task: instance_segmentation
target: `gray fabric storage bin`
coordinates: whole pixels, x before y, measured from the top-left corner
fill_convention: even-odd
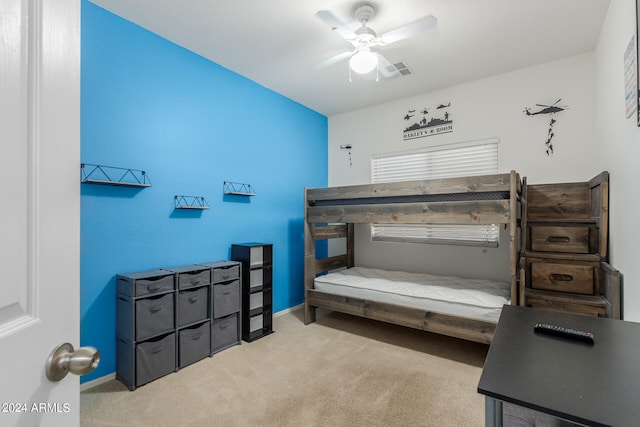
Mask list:
[[[240,316],[238,312],[225,317],[212,320],[211,333],[211,353],[213,354],[231,346],[240,343]]]
[[[197,361],[207,357],[210,355],[210,344],[211,340],[210,329],[210,322],[206,322],[201,325],[183,329],[178,331],[179,339],[179,367],[182,368]]]
[[[160,292],[168,291],[174,289],[174,278],[171,274],[166,276],[146,279],[139,279],[135,281],[135,292],[136,296],[140,296],[152,294]]]
[[[118,293],[123,295],[136,297],[155,294],[169,291],[174,289],[174,275],[159,269],[140,272],[117,275],[117,279],[116,288]]]
[[[213,286],[213,317],[218,318],[226,316],[232,313],[240,311],[240,280],[235,280],[231,282],[215,284]]]
[[[207,285],[211,283],[211,274],[210,269],[207,269],[199,271],[183,272],[178,274],[178,288],[181,289],[198,286]]]
[[[175,328],[174,321],[174,293],[169,293],[159,297],[136,300],[136,341],[140,341],[170,331]]]
[[[176,370],[176,339],[175,332],[161,338],[140,343],[136,347],[136,385],[139,386],[172,372]]]
[[[240,265],[236,263],[235,264],[231,264],[227,266],[223,266],[217,267],[213,269],[213,282],[229,281],[230,280],[236,279],[240,277]]]
[[[177,315],[177,319],[178,327],[205,320],[208,318],[208,291],[209,287],[207,286],[189,290],[182,290],[178,292]]]

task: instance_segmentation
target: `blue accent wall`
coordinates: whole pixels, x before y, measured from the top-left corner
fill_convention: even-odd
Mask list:
[[[145,170],[153,186],[142,189],[83,184],[81,190],[81,345],[97,346],[103,356],[99,366],[92,374],[82,377],[83,382],[115,372],[115,274],[229,259],[231,244],[251,241],[272,242],[274,254],[274,313],[303,303],[303,188],[327,186],[327,118],[322,115],[170,42],[85,0],[82,4],[81,109],[81,160],[86,163]],[[207,211],[174,210],[174,195],[204,196],[210,207]],[[223,181],[252,184],[257,197],[223,196]]]

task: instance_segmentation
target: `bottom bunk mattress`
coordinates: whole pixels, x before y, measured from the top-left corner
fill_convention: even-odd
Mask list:
[[[508,283],[491,280],[462,278],[458,277],[396,271],[362,267],[354,267],[338,271],[315,277],[315,289],[327,293],[385,303],[416,308],[439,313],[497,323],[503,304],[510,304],[511,288]]]

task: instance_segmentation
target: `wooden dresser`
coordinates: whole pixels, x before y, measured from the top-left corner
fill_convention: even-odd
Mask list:
[[[520,260],[520,305],[603,317],[620,318],[620,273],[607,263],[608,231],[609,172],[603,172],[587,182],[561,183],[534,185],[523,184],[522,254]]]

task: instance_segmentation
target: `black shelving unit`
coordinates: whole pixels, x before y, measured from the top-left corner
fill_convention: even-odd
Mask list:
[[[249,342],[261,338],[273,332],[272,323],[272,266],[273,244],[251,242],[232,245],[231,259],[242,263],[242,340]]]

